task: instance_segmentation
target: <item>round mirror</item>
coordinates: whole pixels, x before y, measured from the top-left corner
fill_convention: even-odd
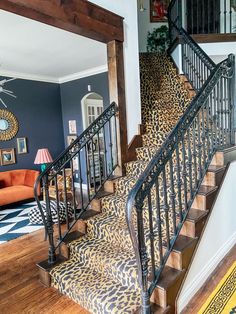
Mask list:
[[[0,119],[0,130],[3,131],[7,130],[9,126],[9,125],[8,121],[4,119]]]
[[[0,109],[0,141],[7,141],[15,137],[18,131],[19,127],[18,122],[14,114],[9,111],[4,109]]]

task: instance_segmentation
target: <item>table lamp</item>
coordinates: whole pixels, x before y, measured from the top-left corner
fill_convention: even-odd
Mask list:
[[[38,149],[34,162],[34,164],[40,164],[41,166],[41,172],[42,172],[46,169],[46,165],[47,163],[51,163],[53,160],[47,148],[41,148],[43,149]]]

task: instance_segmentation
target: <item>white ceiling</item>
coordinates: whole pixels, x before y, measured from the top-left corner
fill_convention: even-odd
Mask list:
[[[107,64],[106,45],[102,43],[41,23],[1,10],[0,11],[0,76],[6,76],[60,83],[81,77],[103,72],[107,70]]]

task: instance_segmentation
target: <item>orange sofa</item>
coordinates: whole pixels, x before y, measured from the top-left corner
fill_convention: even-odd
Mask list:
[[[0,206],[6,205],[12,203],[28,199],[34,198],[34,184],[39,174],[39,171],[32,170],[28,170],[24,169],[25,170],[15,170],[0,172]],[[38,195],[40,195],[40,186],[38,190]]]

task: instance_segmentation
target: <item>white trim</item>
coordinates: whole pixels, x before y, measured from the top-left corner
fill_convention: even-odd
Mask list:
[[[22,79],[36,81],[46,82],[49,83],[59,83],[59,80],[56,78],[55,78],[48,76],[44,76],[31,74],[18,72],[4,70],[0,70],[0,76],[12,77]]]
[[[71,81],[90,76],[106,72],[108,71],[108,69],[107,65],[101,65],[103,66],[96,67],[83,71],[79,72],[69,75],[58,78],[47,76],[31,74],[18,72],[4,70],[0,70],[0,76],[12,77],[22,79],[35,81],[39,81],[43,82],[60,84]]]
[[[80,183],[76,182],[74,182],[75,189],[76,188],[80,189],[78,188],[80,188]],[[87,190],[87,184],[82,184],[82,188],[83,190]]]
[[[59,82],[60,84],[75,80],[86,77],[98,74],[103,73],[108,71],[108,66],[106,65],[101,65],[103,66],[96,67],[83,71],[73,74],[59,78]]]
[[[184,309],[184,308],[189,301],[198,291],[203,285],[207,279],[212,273],[225,256],[235,244],[236,242],[236,231],[216,253],[202,269],[198,274],[192,281],[190,285],[185,288],[186,292],[186,293],[181,296],[181,299],[178,300],[178,308],[180,309]]]

